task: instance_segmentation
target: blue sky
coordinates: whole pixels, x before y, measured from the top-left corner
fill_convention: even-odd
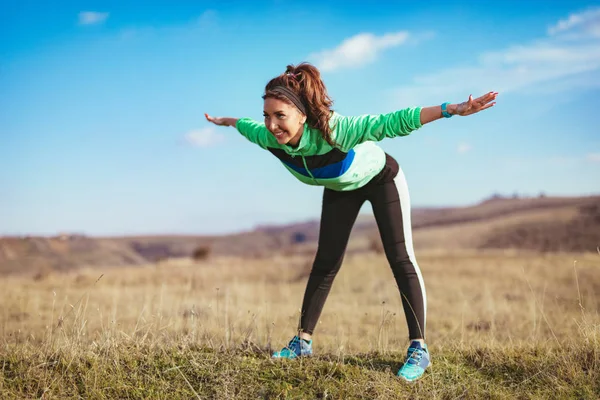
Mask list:
[[[429,1],[425,2],[301,2],[107,2],[63,1],[58,3],[22,1],[0,3],[0,235],[80,232],[96,236],[148,233],[222,233],[249,229],[259,224],[276,224],[319,218],[322,189],[298,183],[271,155],[244,139],[235,129],[209,126],[202,115],[262,118],[262,90],[269,79],[285,70],[285,65],[308,61],[320,67],[337,112],[347,115],[383,113],[410,106],[459,102],[491,90],[499,91],[498,105],[478,115],[435,121],[405,138],[385,139],[379,144],[398,160],[407,177],[413,206],[473,205],[494,193],[568,196],[600,193],[600,2],[570,0],[538,2]]]

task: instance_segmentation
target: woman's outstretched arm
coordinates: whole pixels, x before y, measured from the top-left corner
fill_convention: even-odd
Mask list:
[[[433,106],[429,107],[412,107],[385,114],[346,117],[340,116],[337,120],[337,133],[334,140],[344,148],[351,148],[360,143],[367,141],[379,141],[384,139],[405,136],[429,123],[444,117],[441,106]],[[491,107],[495,104],[497,92],[490,92],[474,100],[471,95],[467,101],[457,104],[446,103],[447,116],[457,115],[464,116],[474,114]]]
[[[205,116],[208,121],[219,126],[229,126],[234,128],[251,142],[256,144],[265,149],[268,147],[273,145],[276,141],[275,137],[269,133],[264,123],[261,123],[250,118],[215,117],[213,117],[205,113]]]
[[[494,101],[499,93],[496,92],[490,92],[474,100],[471,94],[466,102],[455,104],[448,104],[446,111],[451,115],[457,115],[464,116],[473,114],[491,107],[495,105]],[[431,107],[425,107],[421,108],[420,121],[422,125],[444,117],[442,113],[442,106],[433,106]]]

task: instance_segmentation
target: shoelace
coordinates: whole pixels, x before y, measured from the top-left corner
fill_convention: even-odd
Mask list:
[[[294,337],[289,343],[287,347],[290,349],[293,349],[294,346],[299,344],[299,339],[298,337]]]
[[[409,348],[410,353],[406,361],[409,364],[414,365],[418,365],[422,359],[424,350],[415,348]]]

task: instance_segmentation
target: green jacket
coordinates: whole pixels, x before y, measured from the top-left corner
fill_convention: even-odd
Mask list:
[[[348,117],[333,113],[330,121],[335,147],[330,146],[322,137],[320,131],[309,127],[306,123],[298,146],[294,148],[290,146],[278,144],[276,138],[269,132],[264,123],[258,122],[248,118],[239,119],[235,128],[249,140],[275,155],[292,174],[303,183],[321,186],[338,191],[346,191],[358,189],[366,184],[383,169],[385,162],[385,152],[373,142],[389,138],[404,136],[421,127],[420,118],[421,107],[409,108],[386,114]]]

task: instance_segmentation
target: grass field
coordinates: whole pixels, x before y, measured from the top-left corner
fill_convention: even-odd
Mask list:
[[[362,398],[423,398],[444,399],[467,398],[600,398],[600,254],[546,254],[465,251],[456,253],[434,252],[417,254],[426,285],[428,300],[427,336],[434,364],[422,380],[409,386],[394,377],[407,348],[407,331],[398,291],[384,256],[376,254],[357,254],[346,257],[314,334],[316,356],[309,360],[272,361],[268,353],[286,344],[296,329],[310,258],[301,256],[260,259],[217,258],[197,264],[183,259],[141,268],[106,268],[28,278],[7,276],[0,282],[1,304],[0,398],[24,398],[252,398],[318,398],[339,399]]]

